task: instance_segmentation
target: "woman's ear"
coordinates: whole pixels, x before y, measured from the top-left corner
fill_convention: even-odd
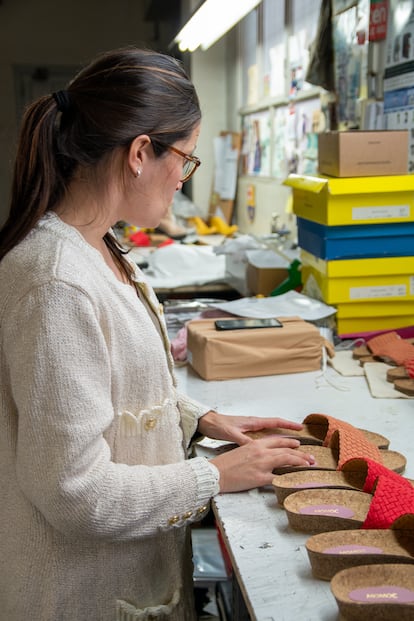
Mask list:
[[[128,165],[131,172],[135,177],[139,177],[141,174],[145,166],[145,162],[148,158],[148,150],[151,145],[151,140],[148,135],[140,135],[135,138],[130,145],[128,155]]]

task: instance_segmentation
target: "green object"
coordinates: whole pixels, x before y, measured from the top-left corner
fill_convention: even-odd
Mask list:
[[[288,269],[288,277],[283,281],[270,293],[270,296],[277,296],[302,286],[301,269],[301,263],[299,260],[295,259],[290,265]]]

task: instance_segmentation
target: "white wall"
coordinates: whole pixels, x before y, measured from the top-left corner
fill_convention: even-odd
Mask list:
[[[191,54],[191,76],[199,96],[202,112],[202,121],[200,138],[196,152],[202,161],[202,165],[193,178],[192,184],[192,199],[204,217],[208,214],[210,198],[214,176],[214,163],[213,140],[222,131],[230,129],[227,122],[227,113],[226,104],[227,100],[226,83],[226,47],[224,38],[206,51],[198,50]]]

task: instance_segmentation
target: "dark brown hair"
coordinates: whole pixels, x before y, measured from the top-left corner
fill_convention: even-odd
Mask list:
[[[45,213],[53,208],[64,195],[75,172],[80,167],[94,169],[117,148],[127,147],[137,135],[148,134],[154,141],[155,156],[161,156],[168,145],[188,137],[201,119],[199,102],[195,89],[179,62],[172,57],[149,50],[133,48],[123,48],[103,54],[79,73],[67,86],[62,103],[56,95],[45,95],[30,105],[23,116],[15,163],[9,216],[0,233],[0,260],[27,235]],[[104,239],[120,266],[129,278],[131,270],[114,238],[108,233]]]

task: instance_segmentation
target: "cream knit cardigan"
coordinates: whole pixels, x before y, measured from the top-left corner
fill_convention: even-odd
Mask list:
[[[1,411],[0,426],[0,618],[6,621],[137,621],[153,619],[181,621],[193,620],[191,556],[187,524],[204,516],[209,499],[218,491],[217,472],[204,458],[186,459],[186,450],[201,415],[207,411],[207,407],[177,393],[172,362],[160,305],[140,271],[136,270],[137,290],[118,281],[99,254],[75,229],[62,222],[55,214],[48,214],[20,245],[7,254],[0,264]]]

